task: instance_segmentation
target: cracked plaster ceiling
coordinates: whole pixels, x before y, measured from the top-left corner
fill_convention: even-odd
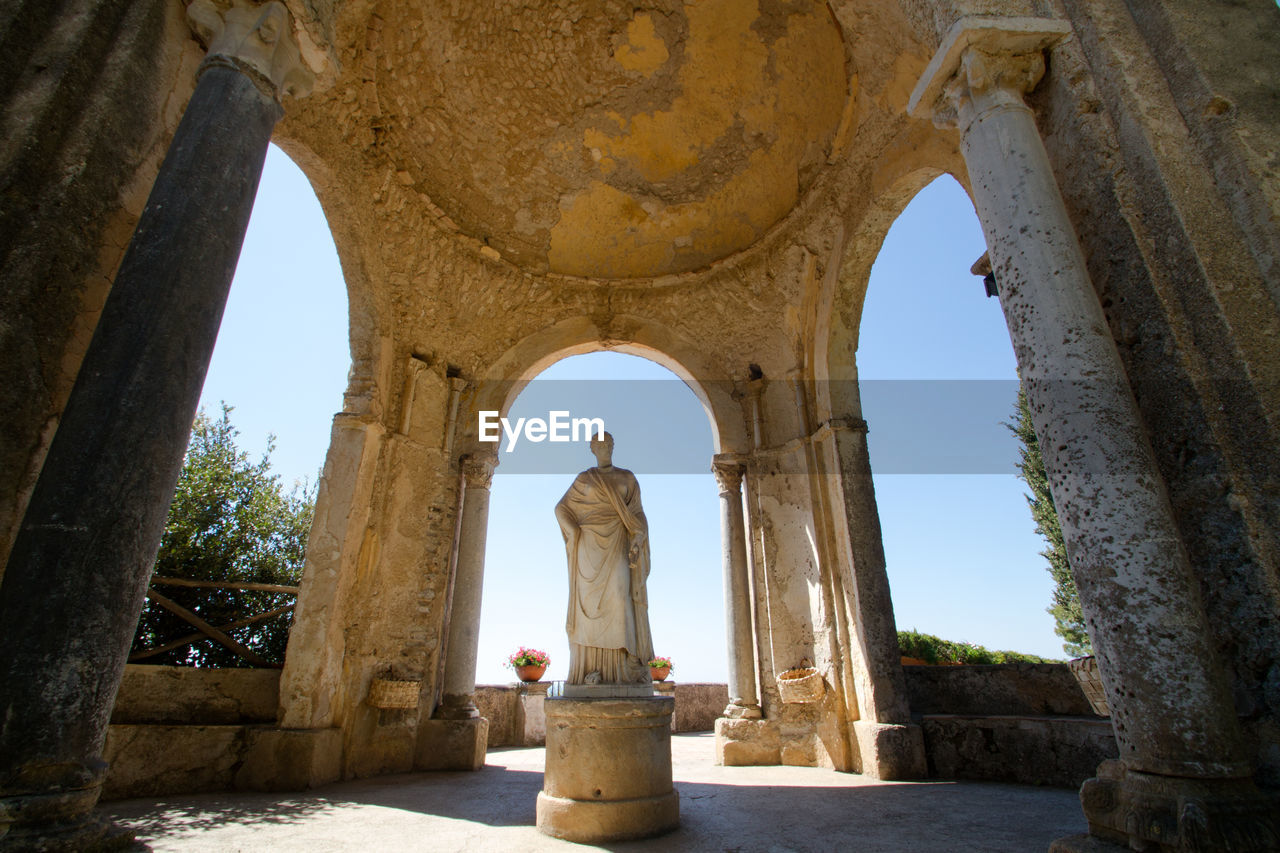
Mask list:
[[[793,209],[829,156],[851,87],[841,32],[825,3],[808,0],[708,0],[650,3],[573,0],[540,3],[421,0],[381,11],[385,19],[400,22],[377,33],[376,83],[384,145],[402,174],[441,209],[445,223],[482,241],[508,261],[528,270],[616,280],[693,271],[748,247]]]

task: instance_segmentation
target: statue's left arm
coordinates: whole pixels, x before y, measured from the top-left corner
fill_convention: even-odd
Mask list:
[[[648,555],[649,549],[647,519],[642,508],[639,485],[634,476],[631,475],[626,501],[627,508],[633,516],[637,523],[635,530],[631,532],[628,552],[629,562],[633,568],[640,568],[641,579],[647,578],[649,563]]]

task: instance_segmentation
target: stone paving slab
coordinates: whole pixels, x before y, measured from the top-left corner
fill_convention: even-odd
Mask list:
[[[233,853],[240,851],[306,851],[310,853],[377,850],[488,851],[722,851],[726,853],[798,853],[845,850],[873,853],[1024,853],[1047,850],[1052,839],[1086,830],[1075,791],[977,782],[885,783],[814,767],[721,767],[713,764],[714,736],[696,733],[672,738],[674,775],[680,798],[682,825],[676,832],[654,839],[598,846],[578,845],[543,836],[534,826],[535,797],[541,787],[544,752],[541,748],[495,750],[489,754],[486,767],[478,772],[416,773],[339,783],[300,794],[215,794],[105,803],[104,812],[138,830],[138,850]]]

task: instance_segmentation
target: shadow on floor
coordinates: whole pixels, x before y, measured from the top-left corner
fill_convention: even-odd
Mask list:
[[[1074,792],[1002,784],[938,782],[847,786],[757,784],[743,773],[743,784],[677,781],[683,825],[674,833],[655,839],[595,847],[619,852],[648,850],[787,851],[802,853],[856,848],[862,853],[877,851],[1013,853],[1046,849],[1052,840],[1084,829]],[[338,829],[374,849],[378,824],[387,817],[380,809],[398,810],[400,819],[421,820],[423,839],[432,838],[432,820],[409,817],[416,814],[494,828],[529,827],[528,849],[554,842],[535,833],[535,800],[544,778],[538,770],[490,765],[477,773],[418,773],[341,783],[324,788],[319,795],[200,795],[157,801],[128,801],[109,804],[106,812],[135,829],[142,840],[135,850],[148,850],[147,843],[238,825],[270,835],[270,824],[289,825],[328,835]],[[303,832],[289,832],[292,843],[272,849],[305,849]],[[367,849],[339,842],[337,849]]]

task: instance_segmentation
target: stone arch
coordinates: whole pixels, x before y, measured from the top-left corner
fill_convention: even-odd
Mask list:
[[[812,361],[817,390],[816,399],[820,421],[833,417],[862,417],[858,399],[842,399],[832,388],[848,386],[856,391],[856,356],[862,312],[872,268],[891,226],[919,192],[940,176],[950,174],[969,192],[965,176],[957,170],[933,164],[921,164],[899,175],[871,203],[862,219],[843,244],[836,248],[830,261],[835,274],[829,275],[819,296],[818,322],[813,341],[814,353]]]
[[[876,725],[902,726],[910,719],[904,677],[901,669],[881,531],[860,398],[856,360],[858,332],[871,269],[892,224],[921,189],[949,170],[933,163],[919,163],[900,172],[870,204],[865,215],[843,244],[835,247],[828,274],[821,283],[811,362],[817,423],[827,424],[824,455],[832,475],[825,482],[831,524],[835,569],[850,592],[849,606],[852,623],[848,653],[861,687],[857,693],[860,719]],[[896,729],[904,740],[876,772],[887,778],[908,778],[921,771],[912,762],[923,752],[911,742],[915,737],[909,727]],[[861,745],[863,753],[879,754],[869,742]],[[860,741],[873,737],[870,733],[858,732]]]
[[[744,421],[727,371],[697,345],[658,322],[645,318],[629,316],[619,319],[628,331],[627,339],[622,341],[606,338],[592,320],[586,317],[571,318],[558,322],[520,340],[486,367],[467,403],[467,414],[461,421],[460,447],[472,445],[476,440],[476,416],[480,410],[497,410],[505,415],[520,392],[532,379],[552,364],[569,356],[598,351],[611,351],[643,357],[671,370],[686,384],[703,406],[711,425],[714,452],[745,451],[747,439]]]
[[[371,274],[363,252],[363,243],[357,236],[357,214],[350,209],[346,196],[338,188],[338,169],[302,142],[278,131],[271,142],[294,163],[306,177],[319,203],[335,245],[347,294],[348,314],[348,340],[351,364],[342,412],[368,414],[374,407],[374,388],[380,365],[381,352],[377,340],[380,325]]]

